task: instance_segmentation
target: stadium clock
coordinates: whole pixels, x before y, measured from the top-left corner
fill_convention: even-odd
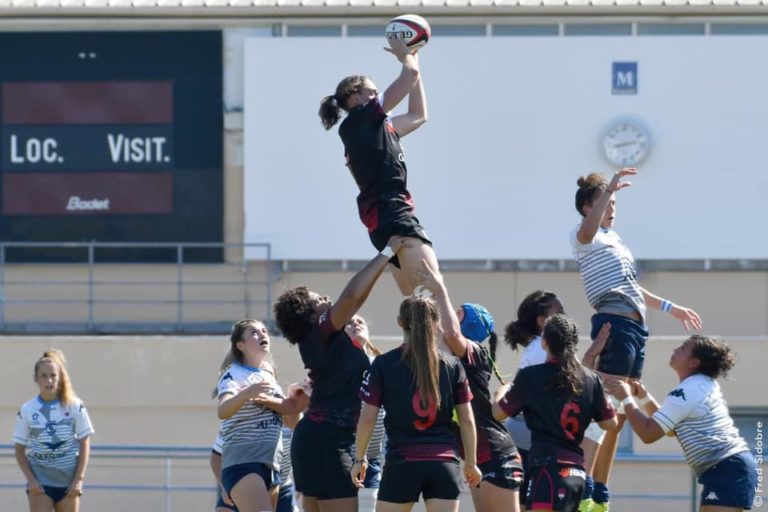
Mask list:
[[[605,155],[613,164],[621,166],[632,166],[636,165],[646,157],[650,147],[650,137],[647,131],[637,123],[632,121],[621,121],[613,124],[604,132],[602,142],[604,149]]]

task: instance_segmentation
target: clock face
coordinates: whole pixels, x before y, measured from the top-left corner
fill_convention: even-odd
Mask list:
[[[640,162],[647,154],[650,148],[650,138],[647,132],[643,128],[636,124],[631,122],[621,122],[612,126],[605,132],[603,140],[604,148],[606,157],[613,163],[620,166],[633,166]]]

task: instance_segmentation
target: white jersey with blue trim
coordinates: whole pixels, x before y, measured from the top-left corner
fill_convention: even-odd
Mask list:
[[[270,409],[248,401],[232,416],[221,422],[223,446],[222,453],[222,468],[245,463],[264,463],[279,472],[282,455],[282,435],[283,423],[281,415]],[[251,385],[260,382],[268,382],[274,387],[276,396],[284,397],[283,393],[271,372],[234,363],[222,375],[218,384],[218,397],[227,394],[237,394]]]
[[[702,374],[695,374],[686,378],[673,390],[669,392],[662,405],[652,416],[666,434],[673,430],[680,443],[687,461],[693,470],[699,475],[719,462],[733,455],[749,450],[748,446],[733,423],[719,385],[715,379]]]
[[[644,320],[646,312],[645,300],[638,282],[634,259],[631,252],[615,231],[611,229],[599,228],[592,240],[585,244],[580,243],[577,236],[581,223],[571,233],[571,241],[573,254],[579,268],[579,273],[583,283],[588,301],[597,310],[600,300],[610,293],[619,295],[626,299]]]
[[[17,415],[13,437],[13,443],[26,447],[26,455],[33,473],[41,485],[68,488],[74,475],[79,455],[79,442],[95,432],[84,404],[78,397],[71,405],[63,405],[58,399],[47,403],[38,396],[22,405]]]

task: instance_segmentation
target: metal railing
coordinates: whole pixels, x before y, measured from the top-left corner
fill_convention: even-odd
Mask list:
[[[270,243],[231,244],[219,243],[182,243],[38,242],[0,242],[0,332],[62,332],[91,333],[124,332],[218,333],[228,331],[233,318],[253,317],[272,325],[271,305],[274,278]],[[123,321],[101,318],[97,311],[100,306],[151,307],[155,316],[162,310],[165,320],[143,321],[140,316]],[[192,306],[232,306],[232,314],[226,318],[199,321],[186,315],[185,311]],[[72,307],[84,307],[79,319],[55,322],[43,317],[45,308]],[[42,311],[40,318],[17,320],[10,311],[14,306],[38,308]],[[136,275],[146,270],[155,275],[148,279],[110,275],[110,270],[130,268]],[[225,270],[223,279],[201,279],[198,267]],[[140,287],[150,288],[153,292],[145,296],[121,297],[119,293]],[[215,287],[224,298],[188,297]],[[56,269],[49,278],[36,276],[36,270],[46,265]],[[258,260],[247,261],[242,255],[246,249],[263,253]],[[225,250],[239,251],[237,263],[226,262]],[[69,276],[67,270],[80,270],[81,277]],[[45,296],[36,296],[35,290],[45,290]],[[57,297],[66,290],[72,297]],[[253,278],[254,268],[263,275]],[[261,306],[261,311],[255,311],[254,306]]]
[[[84,490],[90,495],[97,493],[121,492],[162,494],[163,511],[170,512],[174,511],[174,496],[190,492],[196,495],[207,493],[212,505],[216,489],[207,462],[210,455],[210,447],[183,447],[128,445],[94,445],[91,450],[91,462]],[[686,501],[693,512],[697,510],[697,496],[698,488],[695,475],[691,472],[689,492],[629,493],[612,492],[612,497],[616,502],[623,499],[674,502],[673,510],[683,510],[681,502]],[[156,462],[154,469],[163,473],[163,483],[143,483],[125,484],[118,471],[138,462]],[[682,470],[688,470],[687,465],[682,457],[677,456],[624,454],[617,456],[617,462],[648,463],[662,463],[679,465]],[[210,478],[210,483],[178,482],[178,475],[173,471],[183,462],[194,461],[196,469],[206,478]],[[13,445],[0,444],[0,458],[4,465],[15,465]],[[26,486],[19,470],[18,477],[10,481],[0,481],[0,490],[22,490]],[[102,477],[96,478],[106,469],[113,472],[111,481]],[[467,492],[463,492],[460,499],[470,507],[471,501]],[[200,505],[199,511],[213,509],[195,499]],[[185,468],[184,474],[189,478],[189,468]],[[120,467],[108,469],[110,465]]]

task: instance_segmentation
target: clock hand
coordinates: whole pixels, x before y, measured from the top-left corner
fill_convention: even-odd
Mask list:
[[[639,142],[635,141],[625,141],[627,142],[616,143],[612,145],[613,148],[617,148],[634,144],[636,144]]]

